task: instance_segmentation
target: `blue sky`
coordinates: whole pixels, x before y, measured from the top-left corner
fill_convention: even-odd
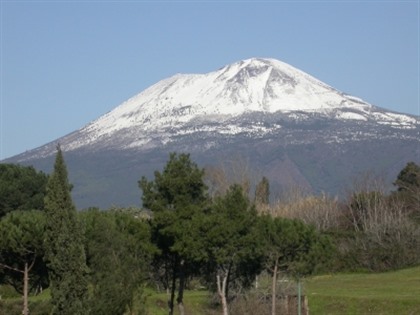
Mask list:
[[[0,159],[6,158],[52,141],[82,127],[158,81],[178,73],[205,73],[218,69],[227,64],[251,57],[269,57],[284,61],[345,92],[359,97],[372,104],[392,110],[416,115],[420,115],[419,94],[419,1],[131,1],[0,1],[1,40]]]

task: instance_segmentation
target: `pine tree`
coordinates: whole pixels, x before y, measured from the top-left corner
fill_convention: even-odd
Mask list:
[[[265,256],[266,269],[272,275],[272,287],[271,291],[272,307],[271,314],[276,315],[276,301],[278,282],[277,277],[279,273],[286,274],[298,280],[298,286],[300,286],[299,282],[302,277],[312,274],[321,264],[327,264],[333,253],[333,248],[329,238],[320,234],[316,231],[314,226],[308,225],[299,220],[263,215],[259,217],[258,221],[259,227],[259,233]],[[300,301],[299,295],[297,300]]]
[[[53,314],[67,315],[78,315],[86,314],[87,280],[85,276],[87,271],[85,252],[83,242],[83,235],[80,224],[77,217],[77,213],[70,194],[71,186],[68,181],[67,170],[60,147],[58,145],[54,169],[48,181],[45,202],[45,209],[47,217],[46,236],[46,256],[48,263],[51,287],[51,295],[53,307]]]
[[[207,188],[203,182],[204,170],[199,168],[190,158],[189,154],[183,154],[171,153],[169,159],[162,173],[156,170],[154,181],[148,181],[144,176],[139,182],[139,186],[143,191],[142,201],[144,207],[153,211],[153,228],[154,240],[161,252],[160,258],[164,266],[170,266],[164,271],[172,282],[167,284],[171,291],[169,303],[169,314],[174,314],[175,285],[179,278],[177,302],[180,314],[184,314],[183,295],[186,284],[186,280],[191,273],[191,266],[200,254],[201,245],[198,236],[194,234],[196,224],[198,223],[207,205]]]
[[[36,286],[40,284],[46,280],[45,264],[42,258],[44,256],[43,239],[45,224],[45,218],[44,213],[38,210],[33,210],[17,211],[10,212],[0,220],[0,269],[3,276],[3,283],[9,284],[13,286],[17,292],[21,293],[23,297],[23,309],[22,314],[29,315],[28,301],[28,297],[31,290]]]

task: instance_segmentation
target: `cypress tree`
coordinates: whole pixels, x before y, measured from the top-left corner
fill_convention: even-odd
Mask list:
[[[48,180],[45,201],[45,209],[47,217],[46,234],[45,244],[46,248],[46,256],[48,264],[51,288],[51,298],[53,306],[53,315],[80,315],[89,313],[85,310],[87,294],[87,281],[86,276],[87,272],[86,259],[83,241],[83,234],[81,230],[81,225],[78,220],[77,213],[70,194],[71,186],[68,181],[67,169],[65,163],[60,147],[58,145],[56,158],[53,172]]]

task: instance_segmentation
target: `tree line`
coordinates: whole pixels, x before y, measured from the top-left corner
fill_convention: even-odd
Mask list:
[[[184,292],[194,280],[216,294],[222,313],[228,315],[232,304],[238,298],[238,293],[256,285],[259,275],[266,274],[271,278],[270,314],[277,314],[278,275],[285,275],[297,281],[311,274],[330,270],[337,271],[362,269],[375,271],[399,268],[420,263],[420,217],[419,213],[420,167],[410,161],[394,181],[397,189],[391,193],[386,192],[374,181],[365,178],[361,185],[355,188],[344,201],[324,196],[313,196],[297,191],[291,192],[277,203],[269,203],[270,188],[268,180],[264,176],[255,186],[255,194],[251,197],[249,180],[245,177],[228,184],[227,174],[220,170],[209,172],[193,162],[188,154],[171,153],[162,171],[155,171],[153,179],[141,178],[138,183],[142,193],[143,208],[114,208],[104,211],[93,208],[77,212],[71,198],[71,188],[62,152],[58,146],[53,173],[48,176],[29,167],[7,164],[0,165],[0,283],[12,285],[23,297],[23,314],[29,314],[28,296],[49,287],[51,291],[52,314],[145,314],[146,310],[135,303],[147,285],[168,292],[168,313],[173,315],[175,306],[184,315]]]

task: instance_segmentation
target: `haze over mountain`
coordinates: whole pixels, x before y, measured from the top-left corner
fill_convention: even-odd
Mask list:
[[[140,193],[136,181],[143,175],[151,176],[154,170],[161,169],[171,151],[191,153],[193,159],[202,166],[215,165],[223,161],[240,157],[247,161],[258,174],[267,176],[272,182],[272,187],[279,191],[291,185],[299,185],[315,192],[325,191],[334,194],[345,188],[356,175],[368,170],[381,173],[389,182],[408,161],[420,161],[418,117],[392,112],[363,101],[359,98],[346,94],[287,64],[273,59],[252,58],[235,63],[206,74],[178,74],[160,81],[79,130],[36,149],[20,154],[5,161],[32,165],[45,171],[50,171],[56,144],[60,143],[69,167],[70,177],[74,185],[74,197],[78,207],[140,204]]]

